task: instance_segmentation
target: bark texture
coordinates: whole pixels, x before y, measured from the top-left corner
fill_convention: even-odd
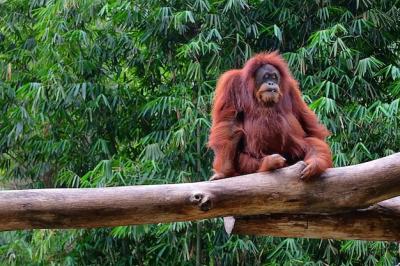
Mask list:
[[[357,165],[340,168],[328,169],[321,177],[309,182],[302,181],[299,177],[305,163],[301,162],[289,167],[265,173],[260,173],[212,181],[194,183],[163,185],[151,185],[106,188],[76,189],[6,190],[0,192],[0,230],[6,230],[40,228],[67,228],[100,227],[123,225],[158,223],[195,220],[224,216],[240,216],[270,213],[285,213],[289,214],[300,213],[334,213],[363,208],[400,195],[400,152],[377,160]]]
[[[285,237],[319,238],[326,239],[347,239],[370,240],[400,241],[400,196],[392,199],[381,202],[367,209],[352,211],[345,213],[320,215],[322,214],[275,214],[240,217],[224,217],[225,228],[228,233],[252,235],[263,235]]]

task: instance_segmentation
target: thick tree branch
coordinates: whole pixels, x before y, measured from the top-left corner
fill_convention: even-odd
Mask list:
[[[328,169],[324,175],[311,182],[304,182],[298,178],[305,164],[301,162],[289,167],[268,173],[260,173],[214,181],[182,184],[83,189],[56,189],[0,191],[0,230],[39,228],[64,228],[97,227],[195,220],[223,216],[235,216],[254,215],[266,213],[331,213],[368,207],[381,201],[400,195],[400,152],[390,156],[366,163],[342,168]]]
[[[381,202],[367,209],[352,211],[340,214],[328,214],[324,215],[318,214],[276,214],[239,217],[224,217],[225,230],[229,233],[251,235],[262,235],[286,237],[320,238],[374,240],[400,241],[400,196],[392,199]]]

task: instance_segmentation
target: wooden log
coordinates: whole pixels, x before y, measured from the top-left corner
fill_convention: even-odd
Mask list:
[[[346,213],[336,214],[275,214],[240,217],[224,217],[225,230],[229,233],[247,235],[263,235],[283,237],[317,238],[328,239],[352,239],[376,241],[378,240],[393,241],[400,241],[400,196],[392,199],[384,201],[366,209],[351,211]]]
[[[321,177],[306,183],[298,178],[305,163],[300,162],[292,166],[267,173],[260,173],[214,181],[209,181],[196,183],[83,189],[53,189],[0,191],[0,230],[40,228],[70,228],[97,227],[195,220],[223,216],[240,216],[267,213],[330,213],[367,207],[384,200],[400,195],[400,153],[373,161],[357,165],[327,170]]]

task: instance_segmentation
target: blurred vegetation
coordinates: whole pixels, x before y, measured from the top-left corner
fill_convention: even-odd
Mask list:
[[[165,1],[143,0],[129,1],[79,0],[0,0],[0,184],[4,188],[85,187],[193,182],[209,178],[212,155],[205,145],[210,125],[210,107],[216,80],[223,71],[240,66],[256,52],[279,49],[287,60],[304,93],[304,97],[333,134],[329,139],[336,166],[354,164],[398,152],[400,147],[399,112],[400,87],[400,2],[395,0],[309,1],[257,1],[235,0],[217,1],[197,0]],[[226,236],[220,218],[207,221],[83,230],[39,230],[0,233],[0,264],[23,265],[193,265],[197,264],[216,265],[394,265],[400,262],[399,244],[380,242],[287,239],[267,237]]]

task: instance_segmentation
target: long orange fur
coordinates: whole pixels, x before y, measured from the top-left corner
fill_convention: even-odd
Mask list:
[[[298,83],[293,77],[284,59],[276,52],[258,54],[248,60],[242,69],[229,70],[218,79],[212,112],[212,126],[208,143],[215,153],[213,168],[219,178],[264,171],[282,167],[281,162],[278,167],[272,165],[277,163],[276,158],[268,155],[278,154],[285,158],[287,164],[292,164],[303,159],[307,165],[303,178],[307,178],[320,175],[324,170],[332,166],[331,151],[325,140],[329,132],[318,120],[316,115],[308,107],[302,98]],[[281,100],[272,107],[266,107],[258,103],[254,95],[256,90],[254,77],[257,69],[266,64],[270,64],[276,67],[281,76],[280,87],[282,95]]]

